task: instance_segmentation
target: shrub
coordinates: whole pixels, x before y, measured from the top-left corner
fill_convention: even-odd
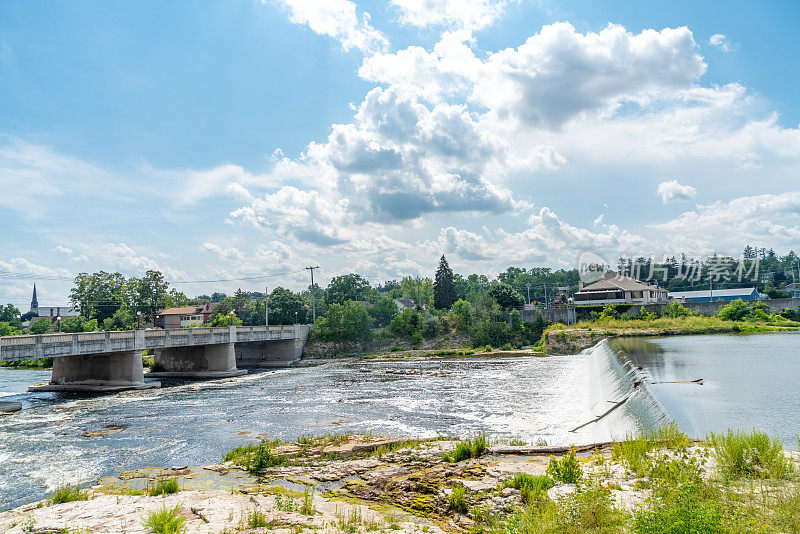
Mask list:
[[[466,513],[467,509],[467,501],[466,496],[467,492],[466,487],[462,484],[458,484],[453,487],[450,495],[448,501],[450,508],[461,513]]]
[[[360,303],[347,302],[343,304],[332,304],[328,309],[325,317],[319,318],[314,327],[315,335],[324,340],[331,341],[369,341],[372,335],[370,327],[374,321],[364,305]]]
[[[520,490],[523,503],[527,504],[544,500],[544,496],[545,492],[554,486],[555,482],[549,476],[533,476],[526,473],[517,473],[508,485],[516,489]]]
[[[559,503],[559,515],[557,522],[560,532],[613,532],[615,527],[620,528],[625,523],[625,514],[614,508],[610,490],[597,483],[592,483],[585,486],[578,486],[577,491]]]
[[[52,496],[47,500],[51,504],[58,504],[76,501],[85,501],[89,500],[89,495],[87,491],[81,489],[79,485],[74,486],[67,484],[58,487]]]
[[[254,508],[252,511],[248,512],[245,518],[245,522],[248,528],[252,529],[269,527],[270,526],[268,522],[264,513]]]
[[[743,300],[737,299],[722,307],[717,313],[720,318],[724,320],[741,321],[749,314],[750,310]]]
[[[608,305],[604,305],[602,311],[597,319],[601,319],[612,318],[610,319],[616,318],[617,311],[615,306],[610,304],[606,304]]]
[[[151,533],[156,534],[180,534],[184,532],[185,518],[179,515],[180,506],[176,505],[174,508],[168,509],[162,506],[161,510],[149,513],[147,517],[143,522],[143,526]]]
[[[300,508],[300,513],[304,515],[311,516],[315,515],[316,511],[313,505],[314,490],[309,487],[311,486],[306,486],[304,493],[303,502]]]
[[[714,449],[715,455],[719,468],[723,475],[729,478],[739,478],[743,477],[758,478],[773,478],[784,479],[793,474],[794,470],[792,463],[784,456],[782,443],[778,440],[770,438],[767,434],[754,431],[749,434],[739,431],[730,430],[726,433],[718,435],[712,432],[707,439]]]
[[[165,495],[176,493],[180,491],[179,485],[176,479],[158,479],[148,490],[148,495],[153,496],[167,496]]]
[[[436,336],[441,332],[441,320],[436,316],[428,312],[426,312],[420,323],[420,334],[428,339]]]
[[[396,335],[405,336],[411,336],[418,332],[419,330],[421,315],[416,309],[406,308],[394,316],[391,321],[389,327],[392,332]]]
[[[661,312],[661,316],[671,318],[683,317],[691,315],[691,312],[681,304],[678,302],[673,301],[663,307]]]
[[[456,329],[462,332],[468,332],[470,328],[472,320],[472,306],[468,301],[462,300],[457,300],[452,307],[452,314],[456,321]]]
[[[546,471],[547,475],[557,481],[572,484],[576,484],[581,477],[582,473],[576,457],[575,451],[573,448],[568,455],[563,457],[559,460],[553,457],[551,459]]]

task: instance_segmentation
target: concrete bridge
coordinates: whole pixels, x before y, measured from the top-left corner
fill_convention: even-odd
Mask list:
[[[299,359],[310,330],[310,325],[291,325],[287,326],[267,326],[175,329],[171,330],[142,330],[1,337],[0,342],[0,361],[16,361],[53,357],[54,361],[50,383],[31,386],[30,391],[68,391],[103,392],[160,387],[158,382],[145,382],[142,360],[142,350],[154,349],[154,359],[160,369],[147,375],[156,378],[178,377],[201,378],[218,378],[236,376],[247,372],[238,367],[269,367],[286,366]]]

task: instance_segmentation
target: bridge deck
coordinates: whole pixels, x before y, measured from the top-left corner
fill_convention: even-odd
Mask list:
[[[0,338],[0,361],[18,361],[31,359],[129,351],[170,347],[194,346],[243,342],[302,339],[308,334],[309,325],[291,325],[287,326],[269,326],[194,328],[167,330],[139,330],[60,334],[13,336]]]

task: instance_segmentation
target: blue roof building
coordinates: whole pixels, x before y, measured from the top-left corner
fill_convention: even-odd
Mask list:
[[[746,301],[758,300],[762,298],[755,287],[748,288],[726,289],[669,292],[669,297],[679,301],[689,302],[733,301],[739,299]]]

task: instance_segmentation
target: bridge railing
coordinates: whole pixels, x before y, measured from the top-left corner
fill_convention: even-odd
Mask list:
[[[279,326],[219,327],[161,330],[137,330],[81,333],[67,334],[63,333],[4,337],[0,338],[0,361],[11,361],[85,354],[117,352],[171,347],[276,340],[304,339],[310,329],[309,325],[294,325]]]

